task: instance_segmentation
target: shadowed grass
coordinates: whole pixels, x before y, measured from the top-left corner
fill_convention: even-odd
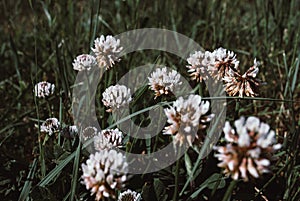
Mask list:
[[[300,3],[296,0],[287,1],[283,0],[267,1],[262,0],[244,1],[216,1],[206,0],[200,1],[188,0],[184,2],[179,0],[153,1],[127,0],[123,1],[90,0],[86,1],[23,1],[0,1],[1,16],[0,57],[1,61],[0,90],[2,100],[0,104],[0,158],[2,162],[0,178],[0,195],[6,200],[37,200],[44,196],[58,200],[69,200],[90,199],[89,193],[80,182],[81,171],[80,164],[86,160],[88,153],[79,145],[78,141],[67,139],[59,135],[50,137],[43,146],[44,136],[39,132],[40,122],[51,116],[58,118],[65,125],[73,125],[74,117],[71,110],[72,104],[72,91],[76,73],[72,68],[73,59],[80,54],[90,52],[95,38],[101,35],[115,35],[133,29],[153,27],[169,29],[190,37],[207,50],[212,50],[221,46],[236,52],[242,73],[252,64],[255,57],[262,63],[258,77],[268,84],[260,88],[260,96],[255,98],[221,97],[203,97],[204,100],[227,100],[227,120],[233,120],[237,114],[247,116],[254,115],[260,117],[274,129],[283,147],[277,155],[278,160],[273,169],[273,174],[266,176],[255,182],[247,184],[237,183],[238,188],[233,188],[230,184],[230,180],[222,177],[214,159],[209,155],[203,159],[202,154],[210,144],[205,142],[199,155],[195,150],[191,150],[175,164],[157,173],[136,176],[128,182],[128,188],[141,192],[145,200],[201,200],[221,200],[227,197],[226,191],[234,193],[231,199],[247,199],[260,200],[263,194],[270,200],[300,200],[299,180],[300,176],[299,159],[300,94],[299,73],[300,46],[299,37]],[[150,90],[146,87],[137,93],[139,108],[124,119],[114,122],[110,114],[106,113],[101,100],[103,91],[109,86],[114,84],[127,72],[137,66],[152,63],[166,65],[177,70],[188,79],[185,61],[173,55],[154,51],[139,51],[125,56],[116,66],[105,74],[97,89],[96,98],[97,117],[101,128],[114,128],[126,120],[142,118],[140,124],[147,122],[147,113],[158,106],[149,105]],[[139,152],[144,149],[146,153],[160,149],[167,139],[158,134],[155,138],[144,140],[129,140],[130,150]],[[47,100],[35,98],[32,90],[35,84],[45,79],[55,84],[56,88],[55,95]],[[190,81],[195,88],[193,92],[206,94],[205,87]],[[172,103],[166,101],[159,104],[164,107]],[[225,184],[220,189],[218,183]],[[247,185],[247,190],[243,189],[243,185]],[[211,178],[214,173],[219,175]]]

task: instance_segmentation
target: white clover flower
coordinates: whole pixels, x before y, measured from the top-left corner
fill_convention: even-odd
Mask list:
[[[96,150],[110,149],[114,147],[120,147],[122,144],[122,138],[123,136],[121,130],[120,132],[118,128],[114,129],[110,129],[102,130],[94,138],[94,146]]]
[[[126,182],[126,175],[128,171],[128,164],[125,159],[125,156],[121,153],[119,153],[115,150],[100,150],[94,154],[91,154],[89,158],[86,162],[86,164],[82,164],[82,169],[83,173],[82,178],[87,190],[90,190],[92,195],[96,194],[95,200],[99,201],[99,200],[110,197],[112,198],[116,198],[115,191],[117,189],[121,189],[124,185],[125,180]]]
[[[253,97],[258,95],[258,89],[262,82],[258,79],[256,77],[259,71],[259,67],[258,69],[259,64],[260,63],[255,60],[254,61],[254,65],[251,67],[242,75],[238,72],[234,71],[231,68],[230,70],[226,72],[225,76],[223,78],[225,89],[226,92],[231,96],[239,95],[239,97],[249,96]]]
[[[57,118],[49,118],[45,120],[42,124],[40,128],[40,131],[43,132],[47,133],[51,136],[54,133],[59,131],[60,129],[60,123]]]
[[[132,99],[131,96],[130,89],[123,85],[117,85],[111,86],[106,89],[102,95],[103,97],[102,101],[105,106],[109,108],[107,111],[107,112],[111,112],[123,107],[127,106]]]
[[[82,54],[78,56],[77,55],[76,59],[74,59],[73,65],[73,69],[79,71],[81,71],[88,70],[88,71],[96,66],[97,66],[97,62],[95,57],[91,55],[87,54]]]
[[[44,98],[49,96],[53,94],[55,89],[55,85],[45,81],[41,81],[43,82],[40,82],[36,84],[34,89],[35,95],[36,97],[40,98]]]
[[[96,57],[99,67],[104,67],[107,69],[111,68],[115,63],[116,62],[120,61],[119,54],[122,50],[124,48],[120,46],[120,40],[115,38],[114,37],[109,35],[105,37],[106,36],[101,35],[100,38],[96,38],[94,42],[94,48],[92,48],[92,50],[96,56]]]
[[[175,135],[174,142],[175,144],[179,143],[180,146],[187,142],[191,147],[193,138],[199,139],[199,137],[197,134],[198,128],[204,128],[206,127],[205,123],[210,122],[214,115],[203,116],[209,111],[209,102],[201,101],[201,96],[197,95],[189,95],[188,99],[183,99],[183,97],[179,97],[174,103],[173,101],[173,106],[164,110],[166,115],[168,119],[167,122],[172,125],[167,126],[163,132],[163,134],[171,135]]]
[[[210,60],[214,59],[212,57],[212,53],[208,51],[203,52],[201,51],[196,51],[195,53],[190,55],[188,59],[187,57],[187,62],[190,64],[186,66],[189,70],[188,71],[190,74],[192,80],[196,80],[198,82],[202,82],[202,80],[206,80],[208,78],[207,75],[207,69],[208,65],[213,61]]]
[[[81,136],[82,140],[86,141],[87,140],[92,138],[97,135],[98,131],[99,130],[95,127],[89,126],[84,129],[83,130]]]
[[[235,128],[231,127],[229,122],[226,122],[223,130],[225,134],[225,139],[228,143],[224,146],[219,146],[214,148],[220,153],[214,155],[221,161],[218,166],[225,169],[224,173],[231,176],[231,177],[236,180],[240,178],[247,182],[250,176],[257,178],[264,173],[269,172],[268,166],[270,165],[270,161],[272,158],[272,154],[282,146],[279,144],[275,144],[275,132],[271,130],[269,125],[262,122],[256,117],[251,116],[246,119],[242,117],[234,122]]]
[[[141,194],[136,192],[129,189],[121,193],[118,199],[118,201],[140,201],[141,199]]]
[[[230,69],[234,71],[238,71],[239,63],[239,62],[236,58],[235,52],[227,50],[221,47],[212,52],[211,57],[212,55],[212,58],[209,63],[208,66],[208,71],[210,75],[218,80],[221,80]]]
[[[182,82],[180,82],[180,74],[176,71],[167,69],[167,67],[163,67],[165,68],[158,68],[153,72],[152,72],[150,77],[148,77],[149,82],[148,84],[154,92],[155,90],[155,98],[164,94],[168,95],[170,92],[174,92],[178,86],[182,84]]]

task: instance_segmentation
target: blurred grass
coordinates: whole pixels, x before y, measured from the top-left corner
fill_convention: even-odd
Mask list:
[[[73,118],[71,112],[71,88],[77,74],[72,68],[72,61],[78,54],[88,53],[95,37],[109,34],[114,35],[133,29],[153,27],[173,30],[192,38],[204,48],[210,50],[222,46],[237,53],[242,71],[251,66],[255,57],[262,62],[259,75],[268,85],[261,87],[260,98],[240,101],[239,115],[256,115],[275,128],[281,142],[284,142],[283,154],[273,178],[266,178],[255,185],[272,200],[300,200],[299,184],[300,172],[299,168],[300,102],[299,65],[300,46],[299,39],[300,1],[269,0],[225,1],[208,0],[198,1],[194,0],[180,1],[142,1],[136,0],[120,1],[94,0],[74,2],[70,0],[60,1],[19,0],[13,1],[2,0],[0,4],[1,13],[0,40],[0,57],[1,61],[0,76],[0,92],[2,99],[0,103],[0,158],[2,162],[0,178],[0,195],[7,200],[15,200],[31,193],[33,198],[39,199],[41,191],[59,200],[83,196],[87,196],[84,187],[78,184],[78,164],[82,159],[75,143],[66,148],[66,139],[60,139],[57,146],[51,145],[51,139],[48,146],[41,146],[40,135],[32,119],[45,120],[49,115],[46,101],[34,99],[32,91],[34,84],[42,80],[47,80],[56,84],[56,95],[48,101],[53,109],[53,115],[66,124],[73,124]],[[164,53],[143,51],[128,55],[120,62],[118,70],[114,69],[106,74],[97,91],[102,92],[108,86],[117,82],[119,78],[131,68],[153,62],[174,66],[184,75],[186,63],[175,56]],[[212,173],[203,171],[197,173],[196,188],[189,187],[180,198],[184,200],[197,190],[201,191],[201,185]],[[143,181],[149,185],[149,193],[159,185],[165,185],[171,199],[173,194],[172,177],[162,183],[154,183],[152,177],[158,178],[154,174],[149,177],[144,176]],[[109,127],[106,121],[109,117],[100,101],[100,93],[98,93],[99,122],[102,127]],[[179,193],[186,184],[188,176],[179,173]],[[221,200],[224,193],[222,189],[217,191],[212,199]],[[228,111],[235,108],[235,100],[228,99]],[[260,194],[253,193],[251,199],[261,199]],[[235,199],[245,199],[244,190]],[[236,114],[228,112],[228,119],[232,119]],[[210,195],[204,189],[203,196]],[[204,199],[200,193],[196,199]],[[276,194],[271,193],[280,186]],[[140,184],[133,187],[142,189]],[[286,100],[281,102],[273,99]],[[35,162],[39,158],[38,166]],[[200,165],[208,165],[208,162]],[[209,157],[208,161],[214,160]]]

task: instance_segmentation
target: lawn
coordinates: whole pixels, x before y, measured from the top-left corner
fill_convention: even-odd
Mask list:
[[[4,0],[0,2],[1,15],[0,38],[0,91],[2,99],[0,103],[0,196],[3,200],[134,200],[156,201],[247,200],[276,200],[300,201],[300,60],[300,0],[250,0],[244,1],[230,0],[171,0],[160,1],[138,0],[38,1]],[[36,85],[44,81],[44,85]]]

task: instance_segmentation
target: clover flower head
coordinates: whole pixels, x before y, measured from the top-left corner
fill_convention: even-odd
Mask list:
[[[50,137],[53,133],[54,133],[59,131],[61,127],[60,128],[60,123],[57,118],[49,118],[45,120],[42,124],[40,128],[40,131],[43,132],[48,133]]]
[[[151,91],[152,89],[155,93],[155,98],[164,94],[167,95],[171,92],[174,92],[178,86],[182,84],[182,83],[180,80],[180,75],[177,71],[173,70],[170,70],[166,67],[162,68],[158,68],[152,73],[150,77],[148,77],[149,82],[148,85],[150,85]]]
[[[109,108],[107,111],[107,112],[111,112],[126,106],[129,104],[132,99],[131,96],[130,89],[123,85],[117,85],[119,84],[112,86],[111,86],[106,89],[103,93],[102,95],[103,97],[102,101],[105,106]]]
[[[53,94],[55,89],[55,85],[45,81],[41,81],[43,82],[40,82],[35,85],[34,92],[36,97],[40,98],[44,98],[49,96]]]
[[[123,154],[111,149],[112,150],[100,150],[94,154],[91,154],[89,158],[86,162],[86,164],[82,163],[82,169],[83,173],[82,178],[87,190],[90,190],[92,195],[96,194],[95,199],[96,201],[103,200],[109,197],[116,199],[115,190],[120,190],[124,185],[125,180],[126,181],[127,177],[126,175],[128,171],[128,164]]]
[[[207,73],[207,69],[208,65],[212,62],[213,56],[212,58],[212,53],[208,51],[203,52],[201,51],[196,51],[195,53],[190,55],[188,59],[187,57],[187,62],[190,64],[186,66],[188,69],[188,73],[189,71],[192,80],[196,80],[198,82],[202,82],[202,80],[206,80],[208,78]]]
[[[170,125],[164,128],[163,134],[170,135],[175,135],[174,142],[175,144],[179,143],[180,146],[187,142],[187,144],[191,146],[194,138],[200,138],[197,134],[198,129],[206,127],[205,123],[208,123],[213,118],[213,114],[209,115],[206,115],[209,109],[209,102],[205,102],[201,100],[201,96],[197,95],[189,95],[187,99],[180,97],[175,101],[171,107],[164,110],[166,115],[168,119],[167,121]]]
[[[118,201],[140,201],[141,199],[141,194],[136,192],[129,189],[121,193],[118,199]]]
[[[96,150],[110,149],[114,147],[120,147],[122,144],[122,138],[123,136],[121,131],[117,128],[115,129],[111,129],[101,130],[94,138],[94,146]]]
[[[225,139],[227,143],[225,146],[219,146],[215,147],[218,153],[214,155],[221,161],[218,165],[219,167],[224,168],[224,173],[231,176],[234,180],[241,178],[245,181],[248,181],[250,175],[251,177],[257,178],[264,173],[269,172],[269,167],[271,163],[272,155],[275,151],[281,148],[281,144],[276,144],[275,136],[275,132],[271,130],[269,125],[260,121],[257,117],[250,116],[246,119],[242,117],[234,122],[234,128],[232,128],[229,122],[226,122],[223,130],[225,135]]]
[[[225,75],[223,79],[223,80],[225,84],[225,91],[231,96],[239,95],[239,97],[249,96],[253,97],[258,95],[258,91],[259,87],[262,83],[261,80],[257,79],[256,77],[259,71],[259,67],[258,69],[259,64],[260,63],[255,60],[254,61],[254,65],[251,67],[242,75],[239,73],[230,69]]]
[[[73,69],[78,71],[82,71],[86,70],[88,71],[92,69],[93,67],[97,66],[97,62],[95,57],[91,55],[87,54],[82,54],[78,56],[74,59],[73,65]]]
[[[115,63],[120,61],[119,55],[123,48],[123,47],[120,46],[120,40],[113,37],[114,36],[109,35],[105,37],[104,35],[101,35],[100,38],[96,38],[94,42],[94,48],[92,48],[92,50],[94,53],[96,57],[99,67],[103,68],[104,67],[107,69],[112,68]]]
[[[212,78],[214,78],[218,80],[221,80],[230,69],[235,70],[233,71],[238,71],[239,62],[236,58],[236,54],[232,51],[230,51],[221,47],[212,52],[212,59],[208,66],[208,71]]]

